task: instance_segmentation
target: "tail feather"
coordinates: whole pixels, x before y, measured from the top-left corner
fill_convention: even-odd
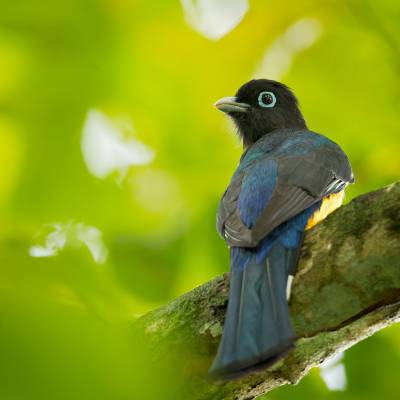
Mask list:
[[[288,276],[293,270],[293,266],[297,261],[297,249],[288,249],[276,242],[269,251],[265,261],[257,262],[255,253],[245,249],[239,249],[247,252],[251,258],[244,269],[233,269],[231,273],[229,301],[225,319],[224,330],[217,356],[210,370],[210,375],[215,378],[230,379],[244,375],[251,371],[261,369],[274,363],[292,348],[295,337],[291,324],[286,296],[286,287]]]

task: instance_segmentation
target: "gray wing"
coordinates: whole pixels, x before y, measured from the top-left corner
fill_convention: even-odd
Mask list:
[[[230,246],[249,247],[256,247],[261,239],[282,223],[286,221],[330,194],[340,192],[350,183],[354,182],[351,166],[346,156],[338,146],[332,142],[328,145],[323,146],[306,154],[295,156],[289,156],[277,159],[278,169],[276,184],[272,195],[253,226],[249,227],[244,224],[237,203],[243,182],[247,174],[251,174],[251,169],[244,171],[233,178],[220,203],[217,216],[217,227],[219,232]]]

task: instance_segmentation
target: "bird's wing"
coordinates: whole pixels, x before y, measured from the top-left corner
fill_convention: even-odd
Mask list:
[[[354,181],[349,161],[339,146],[327,139],[321,143],[306,145],[299,149],[294,140],[290,146],[297,146],[293,149],[289,146],[281,151],[257,160],[245,169],[235,174],[220,203],[217,220],[218,229],[230,246],[249,247],[254,247],[258,245],[259,241],[276,227],[317,202],[329,194],[342,191],[347,184]]]

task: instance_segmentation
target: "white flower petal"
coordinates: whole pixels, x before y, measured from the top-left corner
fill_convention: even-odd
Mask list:
[[[122,130],[116,123],[101,112],[96,110],[89,110],[82,133],[81,148],[85,162],[90,172],[98,178],[104,178],[114,171],[118,171],[123,177],[126,172],[128,167],[134,165],[142,165],[150,163],[154,158],[154,151],[146,145],[138,140],[133,138],[124,140],[122,136]]]
[[[297,21],[286,29],[283,35],[279,36],[264,53],[263,59],[255,75],[259,77],[264,77],[279,80],[288,73],[292,65],[294,57],[301,52],[313,45],[321,34],[322,29],[319,21],[311,18],[305,18]]]
[[[108,250],[102,239],[102,234],[99,229],[92,226],[87,225],[83,223],[68,222],[66,223],[57,223],[52,225],[52,231],[45,236],[44,241],[44,245],[38,244],[32,245],[29,249],[30,256],[35,257],[49,257],[57,255],[60,251],[64,249],[67,243],[74,245],[82,243],[88,248],[95,262],[100,264],[106,262],[108,255]]]
[[[230,32],[239,24],[249,9],[248,0],[181,0],[181,2],[184,12],[185,19],[192,28],[211,40],[218,40]]]
[[[345,353],[341,352],[332,357],[320,365],[320,373],[322,378],[330,391],[345,391],[347,384],[347,380],[345,368],[344,364],[340,361],[344,358],[344,354]]]

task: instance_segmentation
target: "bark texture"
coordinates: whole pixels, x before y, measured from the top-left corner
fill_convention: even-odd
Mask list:
[[[295,384],[312,368],[339,352],[345,350],[379,330],[400,320],[400,183],[396,183],[377,191],[358,197],[329,216],[326,220],[307,232],[302,249],[297,273],[293,283],[290,305],[292,319],[298,338],[295,349],[282,361],[271,369],[236,381],[222,383],[207,381],[206,373],[216,352],[222,329],[229,287],[228,274],[219,277],[174,300],[165,306],[143,316],[135,322],[135,330],[143,332],[151,346],[153,359],[171,357],[185,361],[176,362],[177,373],[181,373],[190,384],[185,389],[192,400],[219,399],[252,399],[284,384]]]

